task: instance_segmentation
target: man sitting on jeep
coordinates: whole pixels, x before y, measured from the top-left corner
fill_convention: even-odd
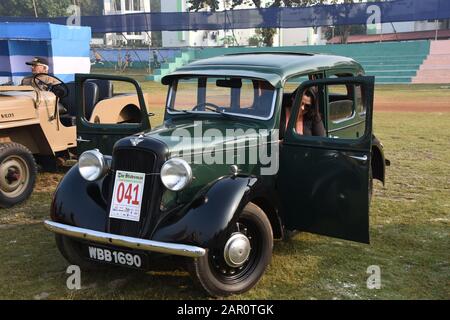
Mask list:
[[[48,60],[45,58],[39,57],[35,57],[32,61],[28,62],[26,62],[27,65],[31,65],[31,67],[32,75],[25,77],[22,81],[21,85],[33,85],[33,77],[37,74],[48,74],[49,67]],[[55,79],[55,78],[44,76],[40,76],[38,79],[47,84],[57,84],[60,82]],[[41,86],[37,86],[40,90],[44,90],[45,89]]]

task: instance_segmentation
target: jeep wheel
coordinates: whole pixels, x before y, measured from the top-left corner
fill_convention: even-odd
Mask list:
[[[265,213],[258,207],[252,203],[249,203],[240,214],[235,231],[231,233],[225,243],[218,249],[208,250],[207,254],[190,262],[190,271],[192,275],[207,292],[213,296],[224,296],[242,293],[249,290],[256,284],[263,274],[271,259],[273,246],[273,237],[271,225]]]
[[[7,208],[19,203],[27,199],[33,191],[37,173],[37,166],[31,152],[25,146],[15,143],[0,144],[0,207]]]
[[[106,267],[98,263],[92,262],[86,259],[82,254],[82,244],[76,241],[69,237],[60,235],[55,233],[56,244],[58,249],[62,255],[70,264],[79,266],[82,271],[100,270]]]

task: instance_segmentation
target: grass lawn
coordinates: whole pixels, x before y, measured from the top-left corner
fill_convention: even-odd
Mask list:
[[[247,293],[233,298],[240,299],[450,299],[450,113],[376,112],[374,120],[375,132],[385,146],[386,156],[392,164],[387,171],[387,182],[385,187],[376,181],[370,216],[371,246],[303,233],[297,235],[287,242],[276,242],[272,262],[262,279],[254,289]],[[44,229],[42,222],[48,216],[52,193],[63,174],[40,173],[36,190],[27,203],[0,212],[0,299],[206,299],[202,290],[196,288],[186,272],[173,268],[144,273],[122,269],[105,272],[82,273],[82,290],[72,291],[66,288],[66,269],[68,264],[58,252],[52,235]],[[366,289],[367,269],[369,265],[380,265],[382,287],[378,290]],[[396,97],[414,95],[417,90],[406,90],[402,93],[378,87],[377,94],[382,97],[389,96]],[[431,87],[422,89],[441,94],[443,89],[450,109],[450,90]],[[156,117],[152,119],[153,126],[161,121],[162,109],[155,104]],[[153,88],[159,95],[163,92],[159,85],[144,83],[144,91]]]

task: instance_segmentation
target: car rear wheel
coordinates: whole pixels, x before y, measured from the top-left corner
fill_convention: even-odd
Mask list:
[[[197,258],[189,262],[189,270],[194,279],[212,296],[225,296],[242,293],[251,289],[259,280],[262,276],[271,259],[273,246],[273,235],[271,225],[266,215],[259,207],[250,202],[243,210],[240,215],[235,229],[228,237],[226,241],[217,249],[208,250],[206,255],[200,258]]]
[[[34,188],[37,172],[37,166],[34,158],[31,152],[23,145],[16,143],[6,143],[0,145],[0,207],[7,208],[22,202],[28,198],[32,192]]]

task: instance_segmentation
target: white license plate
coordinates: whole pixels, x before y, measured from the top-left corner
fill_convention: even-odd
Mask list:
[[[91,260],[114,264],[118,265],[131,267],[138,268],[143,268],[143,259],[140,255],[124,251],[110,249],[91,246],[88,246],[88,255]]]
[[[121,219],[138,222],[140,219],[140,215],[145,179],[145,173],[140,173],[124,171],[120,171],[116,171],[115,181],[109,216],[111,218]]]

